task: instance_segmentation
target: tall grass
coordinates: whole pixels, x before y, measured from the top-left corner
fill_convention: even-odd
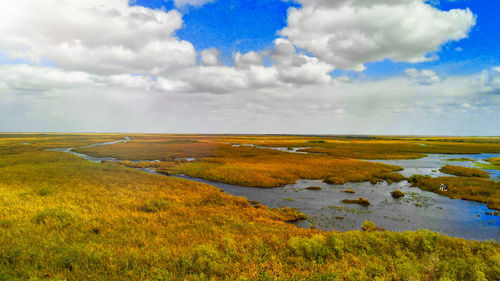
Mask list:
[[[481,242],[452,238],[428,231],[406,232],[364,232],[358,231],[341,233],[299,228],[284,222],[289,214],[296,215],[293,210],[275,210],[249,203],[245,198],[230,196],[211,186],[180,179],[153,175],[117,165],[92,163],[68,154],[29,149],[17,144],[4,142],[0,158],[0,280],[493,280],[500,275],[500,245],[493,242]],[[37,193],[44,187],[50,188],[50,193],[42,196]],[[47,141],[44,146],[56,145]]]

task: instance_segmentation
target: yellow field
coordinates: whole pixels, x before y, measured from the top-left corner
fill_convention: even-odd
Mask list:
[[[298,228],[285,222],[299,215],[290,210],[271,210],[261,205],[253,206],[245,199],[228,195],[211,186],[190,181],[144,173],[131,168],[113,164],[92,163],[72,155],[59,152],[44,152],[45,148],[78,146],[100,141],[119,140],[122,136],[77,135],[73,136],[2,136],[0,140],[0,280],[492,280],[500,275],[500,245],[493,242],[479,242],[453,238],[426,231],[398,233],[394,232],[360,231],[341,233]],[[241,148],[238,162],[248,158],[253,159],[242,167],[255,169],[270,159],[277,158],[272,162],[274,166],[284,159],[280,152]],[[277,172],[290,169],[294,177],[309,176],[307,166],[316,161],[306,155],[298,155],[281,170],[272,171],[269,177],[274,180]],[[222,165],[233,165],[227,153],[219,149],[201,149],[188,157],[212,157]],[[321,170],[325,175],[344,165],[351,169],[367,162],[348,159],[331,159],[332,164]],[[188,162],[172,161],[172,169],[188,169]],[[376,166],[376,173],[387,172],[387,166]],[[189,143],[196,144],[214,141],[209,138]],[[166,149],[164,153],[166,158],[177,157]],[[126,146],[132,143],[113,145],[106,148]],[[177,142],[180,147],[188,143]]]

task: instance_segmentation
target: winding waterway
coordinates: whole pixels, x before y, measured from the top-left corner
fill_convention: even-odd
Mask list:
[[[245,197],[249,200],[258,201],[269,207],[293,207],[308,215],[310,219],[297,222],[298,227],[315,227],[319,229],[343,231],[358,230],[365,220],[371,220],[378,226],[393,231],[417,230],[424,228],[450,236],[478,240],[492,240],[500,241],[500,216],[494,215],[495,211],[488,208],[485,204],[457,199],[452,199],[413,187],[406,181],[390,184],[386,182],[380,182],[374,185],[368,182],[352,183],[341,185],[331,185],[319,180],[299,180],[294,184],[272,189],[252,188],[204,180],[183,175],[176,175],[176,177],[208,184],[219,188],[228,194]],[[402,175],[409,176],[416,174],[421,174],[435,176],[445,176],[439,172],[439,168],[449,163],[445,159],[466,157],[470,159],[480,160],[498,155],[476,154],[478,155],[430,155],[424,158],[407,160],[373,160],[377,162],[403,166]],[[119,161],[118,159],[95,157],[75,152],[70,148],[50,149],[69,153],[93,162],[110,161]],[[355,199],[359,197],[363,197],[368,199],[372,205],[365,207],[354,204],[343,204],[342,199]],[[399,199],[393,199],[389,193],[396,189],[403,191],[407,195]],[[473,165],[472,161],[459,161],[452,164],[469,167]],[[120,141],[96,144],[90,146],[103,145],[130,141],[128,137]],[[148,173],[161,174],[151,169],[139,169]],[[305,189],[310,186],[316,186],[322,189],[317,191]],[[355,190],[355,194],[342,192],[348,188]],[[493,173],[493,177],[499,176]]]

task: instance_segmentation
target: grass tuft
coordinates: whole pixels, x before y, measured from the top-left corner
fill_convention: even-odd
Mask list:
[[[391,192],[391,196],[396,199],[398,199],[405,196],[405,194],[399,190],[395,190]]]
[[[369,206],[370,204],[369,200],[365,198],[361,197],[359,198],[354,200],[346,199],[342,200],[343,203],[350,204],[358,204],[362,206]]]

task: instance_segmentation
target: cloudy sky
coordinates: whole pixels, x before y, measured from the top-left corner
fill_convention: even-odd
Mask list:
[[[63,132],[251,133],[466,135],[500,135],[500,61],[499,2],[479,0],[231,0],[17,0],[2,2],[0,10],[0,131]]]

